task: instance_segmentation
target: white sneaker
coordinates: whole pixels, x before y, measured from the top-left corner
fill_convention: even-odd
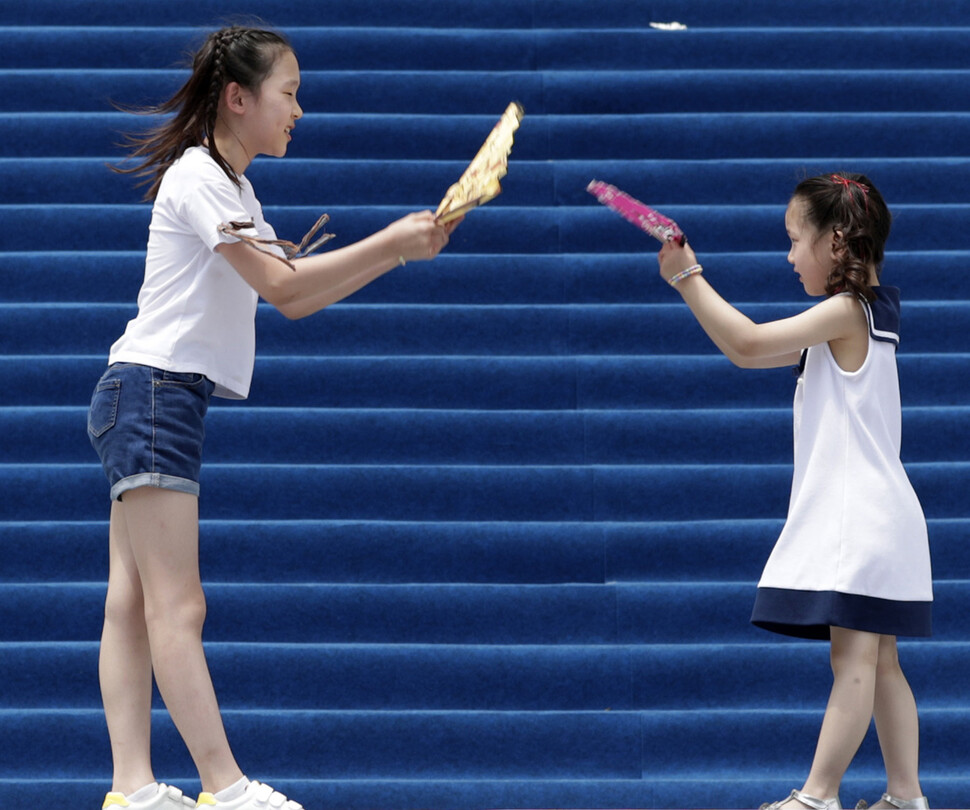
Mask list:
[[[114,808],[127,808],[127,810],[184,810],[184,808],[193,808],[197,805],[189,798],[184,795],[180,789],[159,782],[157,793],[149,799],[136,802],[130,800],[124,794],[117,792],[109,792],[106,796],[101,810],[114,810]]]
[[[304,810],[302,805],[289,799],[268,785],[255,781],[250,781],[244,794],[236,799],[224,802],[217,801],[211,793],[204,792],[199,795],[196,807],[201,808],[212,807],[218,810]]]

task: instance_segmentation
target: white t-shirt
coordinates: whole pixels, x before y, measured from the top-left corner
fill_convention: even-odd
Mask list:
[[[265,221],[249,180],[241,175],[241,189],[234,184],[203,147],[191,147],[165,172],[153,207],[143,284],[138,297],[138,313],[111,349],[108,362],[131,362],[184,373],[202,373],[215,383],[214,396],[245,400],[249,392],[255,357],[255,317],[258,295],[215,249],[219,244],[239,241],[218,231],[221,223],[251,221],[256,226],[245,234],[275,240],[275,231]]]

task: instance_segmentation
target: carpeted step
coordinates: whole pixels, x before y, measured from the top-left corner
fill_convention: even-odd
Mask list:
[[[454,252],[486,253],[501,232],[504,252],[521,254],[634,252],[643,251],[645,262],[655,260],[655,246],[640,232],[605,211],[591,197],[586,205],[566,207],[531,207],[526,218],[511,192],[501,205],[478,212],[474,221],[455,230],[448,247]],[[106,247],[104,234],[110,233],[112,250],[135,250],[144,245],[150,218],[149,208],[133,205],[77,205],[64,209],[29,205],[0,207],[0,215],[11,229],[8,241],[10,250],[26,251],[34,247],[64,247],[50,235],[62,232],[66,215],[71,223],[70,249],[99,250]],[[743,250],[755,241],[783,257],[790,246],[782,228],[784,208],[782,204],[769,206],[665,206],[664,212],[689,232],[696,249]],[[264,210],[279,236],[297,241],[325,209],[331,216],[328,229],[337,235],[332,247],[341,247],[363,238],[408,213],[408,209],[391,206],[357,208],[318,206],[265,206]],[[912,205],[895,205],[896,220],[892,238],[897,249],[913,250],[926,239],[926,233],[934,233],[934,247],[941,250],[964,250],[962,234],[970,225],[970,204]]]
[[[257,519],[269,515],[280,520],[369,520],[652,521],[683,520],[697,516],[696,490],[704,492],[705,518],[726,520],[784,516],[791,479],[791,464],[567,466],[317,465],[312,464],[210,464],[202,473],[202,515],[209,519]],[[33,500],[51,503],[45,515],[48,519],[98,520],[106,506],[106,486],[100,464],[58,465],[55,477],[49,464],[0,465],[0,482],[10,501],[5,519],[22,522],[36,515]],[[970,484],[970,462],[911,463],[907,469],[926,511],[934,518],[966,518],[964,493]]]
[[[794,379],[790,368],[755,372],[737,369],[724,358],[710,355],[691,356],[493,357],[329,357],[325,355],[258,357],[250,401],[262,407],[375,408],[439,408],[446,400],[453,409],[561,410],[565,409],[717,407],[787,407],[792,401]],[[0,385],[5,405],[80,406],[88,402],[107,361],[107,351],[100,355],[0,356]],[[906,406],[939,406],[943,403],[962,402],[963,381],[970,372],[970,354],[899,354],[900,379]],[[227,401],[214,404],[212,408],[239,407]]]
[[[950,156],[931,159],[797,158],[766,160],[685,161],[674,163],[646,159],[635,161],[585,160],[547,161],[515,159],[512,179],[516,206],[590,205],[586,185],[594,178],[612,181],[658,205],[667,200],[696,198],[708,205],[784,205],[797,182],[804,177],[844,169],[866,173],[876,181],[890,205],[965,202],[956,185],[970,181],[970,159]],[[355,161],[292,158],[284,161],[257,160],[246,173],[264,201],[283,204],[301,194],[319,195],[321,205],[332,202],[344,205],[430,205],[464,169],[468,161],[444,160],[397,161],[393,160]],[[94,195],[105,204],[130,204],[142,201],[135,181],[105,170],[112,156],[84,158],[41,157],[0,160],[0,177],[7,204],[89,204]]]
[[[697,715],[692,712],[641,711],[555,712],[376,712],[310,711],[224,712],[225,723],[237,757],[252,770],[294,781],[316,773],[329,779],[449,779],[457,781],[481,779],[636,779],[654,777],[689,779],[692,773],[709,780],[726,771],[756,779],[787,769],[789,747],[800,748],[805,760],[810,757],[822,712],[806,710],[766,711],[727,709],[722,717],[724,730],[697,740]],[[47,778],[83,777],[101,770],[105,755],[104,719],[101,710],[0,711],[0,734],[21,740],[19,747],[25,759],[45,766]],[[923,711],[923,754],[936,763],[935,772],[958,773],[963,761],[961,751],[970,741],[966,715],[943,710]],[[159,773],[191,773],[191,764],[169,721],[158,712],[153,750]],[[855,773],[873,778],[881,773],[882,763],[877,750],[868,745],[858,754]],[[792,746],[763,746],[758,741],[766,734],[793,738]],[[0,772],[7,779],[21,775],[15,763]]]
[[[758,641],[753,633],[750,644],[527,645],[287,644],[216,642],[207,644],[206,654],[223,709],[239,711],[250,706],[253,694],[260,694],[264,710],[395,711],[700,711],[730,704],[733,709],[789,710],[824,704],[828,691],[828,645],[817,643]],[[0,643],[0,678],[16,691],[17,701],[8,693],[2,697],[4,709],[99,709],[97,675],[90,663],[98,658],[97,642]],[[912,662],[910,680],[924,710],[943,709],[960,699],[961,675],[970,663],[970,650],[966,642],[905,642],[899,647],[903,663]],[[280,670],[289,672],[290,684],[274,686]],[[77,673],[65,684],[63,672]],[[163,708],[156,693],[156,708]]]
[[[706,464],[787,463],[791,462],[792,409],[692,409],[687,406],[678,409],[603,411],[496,411],[383,409],[361,410],[303,408],[213,408],[207,421],[204,457],[207,463],[318,464],[516,464],[532,465],[627,464]],[[92,461],[92,451],[86,436],[86,408],[41,408],[0,408],[0,434],[11,439],[4,463],[84,463]],[[903,411],[903,457],[905,462],[962,461],[970,439],[970,407],[915,407]],[[286,425],[271,445],[251,440],[275,420]]]
[[[424,114],[475,114],[484,109],[495,109],[498,115],[511,98],[523,104],[528,115],[637,114],[649,109],[661,113],[735,113],[784,110],[803,112],[912,112],[944,109],[965,110],[970,94],[967,70],[871,70],[799,70],[795,69],[719,70],[664,70],[662,82],[648,69],[638,72],[526,68],[535,59],[525,52],[500,74],[475,70],[474,65],[446,75],[434,70],[409,70],[385,63],[380,70],[312,70],[312,63],[302,66],[299,103],[307,113]],[[188,76],[184,70],[78,68],[66,74],[60,66],[48,69],[0,69],[0,108],[7,112],[110,111],[114,105],[145,107],[174,95]],[[447,50],[463,54],[476,47],[449,36]],[[434,44],[421,45],[421,32],[403,32],[411,47],[432,49]],[[477,61],[488,63],[493,55],[484,49]],[[741,83],[749,89],[745,95],[730,92]],[[378,39],[373,46],[382,49],[395,46]],[[297,125],[294,138],[302,137],[302,122]],[[434,53],[433,60],[447,59],[449,55]],[[594,47],[609,48],[610,44],[593,43]],[[678,88],[677,95],[669,92],[670,85]]]
[[[425,810],[430,807],[521,808],[526,807],[595,808],[668,807],[751,807],[787,796],[804,774],[794,766],[753,773],[722,769],[694,778],[660,774],[631,779],[425,779],[330,779],[326,777],[270,780],[273,784],[311,806],[366,810],[386,806],[410,810]],[[0,799],[43,802],[53,791],[80,806],[98,805],[104,798],[104,778],[98,779],[57,780],[0,780]],[[958,766],[948,770],[922,771],[921,782],[925,792],[941,799],[941,806],[958,807],[970,788],[970,781]],[[850,773],[842,783],[842,797],[867,797],[873,802],[885,790],[885,777],[875,770]],[[200,787],[188,768],[183,774],[159,775],[165,781],[186,787],[194,796]]]
[[[352,5],[335,0],[302,0],[264,0],[259,9],[264,20],[285,27],[371,25],[378,19],[386,27],[413,26],[418,20],[423,26],[453,28],[479,27],[494,28],[618,28],[641,27],[651,21],[669,22],[673,11],[685,22],[695,26],[720,26],[732,28],[771,27],[848,27],[899,26],[910,27],[925,20],[938,27],[966,27],[970,11],[967,0],[953,0],[935,9],[931,19],[926,20],[926,6],[919,0],[899,0],[874,12],[872,3],[845,4],[839,0],[820,0],[794,14],[791,7],[769,0],[748,0],[743,7],[726,6],[721,0],[680,0],[675,7],[633,0],[612,0],[591,10],[586,0],[495,0],[484,6],[477,4],[429,3],[424,0],[400,0],[390,5],[382,0],[357,0]],[[84,0],[36,0],[28,6],[10,5],[0,8],[0,24],[65,26],[124,25],[132,24],[165,27],[176,25],[200,25],[209,28],[218,25],[226,10],[218,0],[171,0],[162,6],[154,3],[135,6],[123,0],[103,0],[94,7]]]
[[[478,305],[474,306],[434,304],[332,306],[325,314],[293,323],[269,306],[261,307],[255,321],[261,352],[272,355],[322,350],[345,357],[442,354],[487,356],[666,355],[699,355],[714,348],[683,303],[672,301],[668,304],[632,305]],[[0,304],[0,342],[11,355],[36,354],[94,353],[111,344],[124,332],[125,324],[138,313],[135,305],[55,304],[16,304]],[[930,352],[944,344],[957,353],[970,352],[970,302],[941,301],[908,302],[903,306],[900,332],[908,352]],[[794,316],[810,306],[806,304],[739,304],[739,309],[757,323]]]
[[[675,644],[683,641],[685,625],[693,628],[691,643],[749,644],[766,637],[749,624],[755,589],[755,582],[685,582],[537,585],[479,585],[475,584],[365,585],[213,583],[207,587],[207,639],[212,642],[245,640],[276,643],[357,644]],[[64,582],[0,584],[0,615],[3,619],[3,641],[86,641],[99,638],[102,624],[105,584]],[[961,641],[970,631],[970,621],[962,607],[970,593],[968,580],[939,580],[935,586],[934,637],[944,641]],[[44,596],[44,612],[30,609]]]
[[[358,25],[296,28],[287,32],[298,55],[302,72],[438,71],[438,83],[460,81],[467,71],[553,73],[558,76],[574,70],[616,72],[619,64],[630,80],[646,81],[648,71],[704,71],[714,78],[739,70],[772,70],[780,83],[801,70],[815,70],[820,65],[839,65],[840,81],[853,82],[863,71],[892,70],[904,75],[916,73],[900,62],[901,49],[920,62],[921,71],[966,69],[966,28],[944,26],[936,15],[926,27],[878,27],[811,29],[767,26],[752,37],[752,29],[699,27],[671,34],[653,29],[642,19],[628,29],[500,29],[507,20],[495,15],[487,28]],[[123,71],[170,69],[180,65],[178,57],[190,43],[201,43],[207,30],[196,27],[132,27],[114,24],[101,26],[0,27],[0,70],[94,69]],[[359,98],[357,103],[365,105],[391,99]],[[786,53],[784,71],[778,71],[778,52]],[[455,65],[455,71],[441,71],[442,62]],[[891,103],[897,99],[880,91],[878,95]],[[498,84],[504,77],[495,75],[488,80]],[[361,13],[361,21],[374,20]]]
[[[889,113],[879,112],[845,113],[835,116],[819,112],[771,112],[723,113],[713,117],[702,113],[601,115],[529,115],[516,139],[515,158],[530,160],[687,160],[825,158],[860,155],[859,131],[873,134],[864,144],[867,158],[911,158],[915,152],[929,158],[953,157],[956,145],[966,140],[970,126],[970,113],[951,110]],[[289,152],[290,158],[318,158],[323,151],[329,159],[380,160],[470,160],[502,110],[475,115],[393,115],[305,112]],[[46,156],[121,157],[119,132],[130,131],[137,122],[130,114],[106,112],[0,112],[0,132],[6,158]],[[513,174],[506,185],[516,182]]]
[[[430,263],[409,263],[405,272],[390,272],[347,299],[344,307],[362,303],[439,304],[604,304],[673,303],[672,291],[659,280],[655,258],[642,250],[636,253],[504,254],[474,254],[446,252]],[[0,302],[82,302],[133,305],[144,273],[144,255],[140,252],[61,251],[0,252]],[[810,303],[790,266],[778,252],[702,252],[706,273],[721,294],[733,302]],[[970,262],[970,251],[889,251],[882,281],[902,288],[905,307],[917,301],[939,300],[940,288],[924,282],[931,272],[947,278],[947,300],[960,302],[970,298],[970,276],[961,270]]]
[[[205,582],[302,582],[311,570],[316,581],[340,584],[449,583],[534,584],[686,581],[686,571],[701,581],[746,582],[758,575],[782,526],[783,516],[775,519],[601,522],[401,521],[281,521],[268,516],[261,520],[202,520],[200,548],[201,568]],[[89,521],[63,520],[6,521],[0,524],[0,553],[5,561],[0,580],[7,583],[98,582],[107,576],[107,518]],[[964,548],[970,517],[928,520],[934,567],[940,579],[970,580],[970,562]]]

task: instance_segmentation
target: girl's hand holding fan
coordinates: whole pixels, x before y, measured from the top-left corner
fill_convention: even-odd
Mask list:
[[[690,245],[686,244],[682,246],[676,241],[672,240],[664,244],[658,254],[659,271],[662,278],[669,283],[690,268],[698,266],[696,256]]]
[[[599,202],[619,214],[637,227],[660,241],[663,245],[658,255],[661,276],[670,284],[675,285],[682,279],[690,275],[701,272],[702,268],[696,262],[696,257],[693,251],[687,244],[686,236],[676,223],[659,212],[611,185],[600,181],[592,180],[586,190],[594,195]]]

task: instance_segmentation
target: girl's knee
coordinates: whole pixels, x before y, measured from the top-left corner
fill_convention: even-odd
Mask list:
[[[861,668],[875,670],[879,663],[881,646],[879,636],[874,634],[837,628],[833,628],[830,660],[833,672],[836,676],[847,670],[855,670]]]
[[[902,672],[898,654],[898,650],[895,637],[885,636],[880,643],[877,667],[877,674],[881,677],[890,677],[898,675]]]
[[[105,601],[105,622],[117,626],[127,626],[131,628],[145,630],[145,609],[143,595],[141,591],[126,584],[120,584],[109,581],[109,584]]]
[[[207,608],[205,597],[201,587],[184,590],[176,595],[171,595],[164,599],[155,599],[145,600],[145,621],[151,630],[159,629],[183,633],[200,634],[206,618]]]

